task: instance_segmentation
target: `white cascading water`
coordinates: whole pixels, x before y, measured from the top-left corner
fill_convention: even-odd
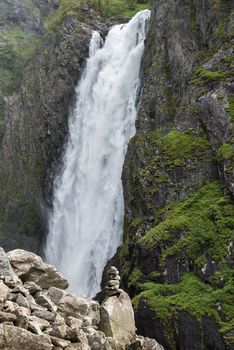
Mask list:
[[[135,134],[136,99],[140,84],[139,75],[141,60],[143,54],[147,23],[150,16],[150,11],[146,10],[137,14],[129,23],[112,27],[104,43],[98,32],[94,32],[90,44],[90,56],[87,61],[87,65],[76,91],[76,106],[70,118],[69,125],[69,138],[63,160],[62,171],[55,181],[53,211],[50,216],[49,223],[49,232],[45,252],[47,261],[56,266],[59,270],[68,280],[72,291],[87,296],[94,296],[100,289],[100,285],[103,269],[108,260],[115,254],[117,247],[121,244],[123,224],[124,208],[121,178],[123,164],[129,140]]]

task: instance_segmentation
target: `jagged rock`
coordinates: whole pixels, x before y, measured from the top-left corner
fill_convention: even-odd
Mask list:
[[[59,338],[52,336],[50,337],[53,345],[60,347],[63,349],[67,347],[71,342],[70,341]]]
[[[18,294],[16,301],[16,303],[20,306],[25,307],[23,308],[28,308],[28,309],[30,308],[29,304],[27,300],[22,294]]]
[[[24,288],[26,288],[29,292],[29,293],[33,295],[37,293],[38,292],[42,291],[42,288],[40,286],[33,282],[27,282],[25,283],[24,284]]]
[[[9,293],[9,289],[0,279],[0,302],[2,303],[6,300]]]
[[[121,295],[106,298],[101,305],[100,316],[100,322],[99,329],[104,332],[107,337],[112,337],[116,341],[124,345],[128,345],[135,334],[135,327],[134,314],[132,306],[131,301],[127,293],[121,291]]]
[[[2,349],[7,350],[52,350],[52,345],[50,339],[47,335],[36,335],[32,333],[21,328],[16,327],[8,325],[4,325],[0,324],[0,344]]]
[[[86,344],[77,343],[73,343],[69,345],[64,349],[67,350],[90,350],[91,348]]]
[[[163,346],[160,345],[157,341],[153,339],[136,336],[129,346],[128,344],[127,350],[164,350]]]
[[[29,321],[32,321],[38,324],[39,328],[43,331],[49,327],[50,327],[50,323],[46,320],[38,317],[36,316],[30,316],[29,319]]]
[[[43,262],[41,258],[36,254],[19,249],[17,249],[7,253],[7,256],[18,277],[22,278],[26,282],[34,282],[44,289],[47,289],[53,286],[63,289],[65,289],[68,287],[68,283],[66,279],[62,277],[60,273],[54,267]]]
[[[57,312],[56,317],[53,323],[55,326],[59,326],[64,325],[64,326],[66,325],[65,318],[61,315],[58,313]]]
[[[14,322],[16,319],[16,315],[11,313],[0,311],[0,322]]]
[[[87,336],[88,342],[88,344],[92,350],[98,349],[103,350],[111,350],[112,348],[109,343],[107,339],[106,338],[104,333],[100,331],[96,331],[91,334]]]
[[[4,276],[17,277],[15,273],[12,268],[8,258],[3,248],[1,246],[0,249],[0,276]]]
[[[74,317],[70,316],[66,318],[66,323],[69,327],[74,328],[79,328],[77,329],[81,328],[82,322],[83,322],[82,319],[81,319]]]
[[[66,337],[67,335],[67,326],[65,325],[61,325],[59,326],[53,327],[52,331],[50,333],[51,336],[62,339]]]
[[[76,296],[76,295],[68,293],[64,291],[62,292],[54,288],[50,288],[48,291],[48,297],[50,297],[53,302],[57,305],[59,310],[66,316],[71,316],[83,318],[85,317],[90,319],[92,324],[97,324],[99,321],[99,304],[95,301]]]
[[[29,330],[34,333],[38,335],[42,335],[43,334],[38,323],[32,320],[28,319],[28,330]]]
[[[7,300],[6,300],[4,304],[3,310],[6,312],[13,313],[15,312],[16,308],[18,308],[18,305],[15,303],[11,301]]]
[[[25,286],[22,285],[18,285],[14,287],[11,291],[13,293],[20,293],[24,295],[25,296],[27,296],[29,293],[27,289],[23,287]]]
[[[88,340],[85,333],[82,329],[76,328],[68,328],[67,331],[66,339],[70,340],[72,342],[79,342],[83,343],[88,344]]]
[[[4,277],[4,281],[7,286],[11,288],[15,288],[18,285],[22,284],[21,280],[16,276],[16,274],[12,276],[6,276]]]
[[[33,316],[35,316],[42,319],[46,320],[50,322],[54,322],[56,317],[56,313],[55,312],[51,312],[46,310],[36,310],[33,312]]]
[[[56,312],[57,311],[57,307],[56,306],[45,293],[41,292],[38,292],[35,296],[36,302],[40,305],[46,308],[50,311],[52,312]]]

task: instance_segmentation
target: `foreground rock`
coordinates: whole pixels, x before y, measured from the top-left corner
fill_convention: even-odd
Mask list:
[[[13,350],[11,349],[20,350],[52,350],[52,344],[49,336],[45,335],[36,335],[24,329],[8,325],[0,324],[0,348],[6,350]]]
[[[100,324],[99,326],[100,330],[104,332],[106,336],[111,337],[117,342],[121,344],[126,345],[130,343],[133,338],[135,334],[135,325],[134,314],[130,298],[123,290],[119,289],[119,281],[120,279],[118,270],[111,266],[107,271],[107,284],[104,288],[104,292],[105,298],[101,305],[100,318]]]
[[[63,278],[59,272],[52,266],[44,263],[40,257],[33,253],[24,251],[25,250],[17,249],[8,253],[7,255],[18,277],[19,277],[25,281],[34,282],[40,286],[41,288],[46,289],[52,286],[57,287],[62,289],[66,289],[68,287],[68,283],[65,278]]]
[[[4,250],[0,248],[2,258],[0,266],[0,349],[9,350],[90,350],[128,350],[164,350],[155,340],[136,336],[133,310],[129,296],[120,288],[120,279],[118,270],[114,267],[110,267],[107,272],[107,283],[101,295],[100,303],[96,301],[77,296],[64,290],[68,284],[55,268],[43,262],[41,258],[35,254],[18,249],[5,254]]]

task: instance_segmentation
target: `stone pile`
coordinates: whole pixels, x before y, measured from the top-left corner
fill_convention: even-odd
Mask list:
[[[105,295],[110,296],[117,295],[121,293],[122,291],[123,290],[119,289],[120,285],[120,280],[119,271],[113,266],[112,266],[107,270],[106,274],[106,278],[107,282],[105,288],[104,286],[104,291]]]
[[[149,340],[135,335],[135,324],[131,302],[127,294],[119,288],[120,277],[117,268],[111,267],[108,272],[108,282],[105,288],[105,298],[101,305],[96,301],[77,296],[66,291],[68,283],[54,267],[44,263],[40,257],[32,253],[21,250],[15,250],[6,254],[0,247],[0,349],[9,350],[95,350],[115,350],[130,349],[161,350],[160,345],[154,340]]]

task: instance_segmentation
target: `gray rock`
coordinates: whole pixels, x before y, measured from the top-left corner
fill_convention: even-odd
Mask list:
[[[55,312],[51,312],[46,310],[36,310],[33,312],[33,316],[35,316],[48,321],[50,322],[54,322],[56,317],[56,313]]]
[[[135,325],[134,314],[132,306],[131,301],[127,293],[123,292],[117,296],[107,297],[101,305],[100,316],[100,322],[99,329],[104,332],[107,337],[111,337],[117,342],[123,345],[128,345],[135,334]]]
[[[17,277],[11,266],[10,262],[3,248],[1,246],[0,248],[0,276],[4,276]]]
[[[8,296],[10,291],[8,287],[0,280],[0,302],[2,303],[6,300]]]
[[[20,306],[25,307],[23,308],[28,308],[28,309],[30,308],[29,304],[27,300],[22,294],[18,294],[16,301],[16,303]]]
[[[51,265],[44,263],[41,258],[37,255],[33,253],[25,251],[21,249],[17,249],[7,253],[7,255],[11,264],[16,272],[17,276],[24,279],[24,281],[37,283],[41,288],[46,289],[50,288],[52,286],[58,287],[62,289],[66,289],[68,287],[68,283],[66,279],[62,277],[60,273]]]
[[[60,347],[63,349],[67,347],[71,342],[67,340],[62,339],[54,337],[55,336],[50,336],[51,340],[53,345]]]
[[[40,305],[44,307],[50,311],[52,312],[56,312],[57,311],[57,307],[50,299],[46,294],[42,292],[38,292],[35,296],[36,302]]]
[[[16,319],[16,315],[11,313],[0,311],[0,323],[5,322],[14,322]]]
[[[20,328],[8,325],[4,325],[0,324],[0,341],[1,347],[5,350],[13,350],[11,349],[18,350],[52,350],[52,345],[50,339],[47,335],[36,335],[30,332]]]

